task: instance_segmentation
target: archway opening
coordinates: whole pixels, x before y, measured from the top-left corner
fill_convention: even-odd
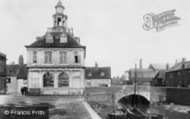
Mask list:
[[[132,95],[125,96],[118,101],[118,104],[124,108],[128,108],[130,106],[134,107],[134,106],[146,112],[150,111],[149,110],[150,101],[143,96],[141,95],[136,94],[138,95],[130,94]]]
[[[58,87],[68,87],[69,85],[69,77],[67,73],[63,72],[60,74],[59,73],[58,80]]]
[[[46,87],[54,87],[54,79],[53,74],[49,73],[51,72],[46,72],[43,76],[43,86]]]
[[[57,21],[57,26],[61,26],[61,18],[58,18]]]

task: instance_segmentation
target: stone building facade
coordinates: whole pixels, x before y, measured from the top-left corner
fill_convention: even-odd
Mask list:
[[[41,37],[37,37],[36,41],[30,45],[26,46],[27,50],[27,58],[28,78],[28,82],[29,94],[55,95],[76,94],[82,94],[85,87],[85,61],[86,47],[81,45],[79,37],[75,37],[71,30],[67,26],[67,15],[64,14],[64,7],[60,0],[55,7],[56,12],[53,16],[53,21],[54,25],[52,28],[48,28],[47,32]]]

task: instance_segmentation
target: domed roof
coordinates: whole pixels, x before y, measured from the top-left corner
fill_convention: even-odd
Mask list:
[[[63,1],[59,0],[56,6],[55,7],[55,8],[60,7],[62,7],[64,10],[64,5],[63,7],[62,2]]]

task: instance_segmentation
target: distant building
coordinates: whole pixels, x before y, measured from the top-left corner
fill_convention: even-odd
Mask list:
[[[27,87],[27,68],[25,63],[24,65],[24,60],[22,56],[22,54],[19,58],[19,62],[20,63],[16,64],[14,62],[10,64],[8,64],[6,69],[7,75],[6,80],[7,78],[7,92],[8,94],[21,93],[20,90],[23,87]]]
[[[98,64],[96,63],[95,67],[86,67],[85,71],[86,87],[97,87],[106,86],[110,87],[111,85],[111,68],[109,67],[98,67]]]
[[[123,80],[122,82],[121,77],[117,76],[116,77],[112,77],[111,82],[112,85],[123,85]]]
[[[169,68],[169,64],[163,64],[159,63],[161,64],[150,64],[148,68],[149,69],[151,69],[155,71],[166,70]]]
[[[151,85],[154,86],[166,86],[166,70],[160,70],[152,80]]]
[[[6,94],[6,55],[2,53],[0,53],[0,94]]]
[[[53,22],[54,26],[51,28],[49,28],[45,35],[41,37],[37,37],[36,41],[30,45],[26,46],[27,50],[27,54],[28,82],[29,94],[55,95],[74,94],[82,94],[85,87],[85,65],[84,67],[85,61],[86,47],[80,44],[80,38],[74,36],[72,29],[67,28],[67,22],[68,16],[63,13],[65,8],[60,0],[55,7],[56,12],[53,16]]]
[[[135,79],[136,79],[136,82],[139,84],[145,84],[150,85],[150,84],[152,80],[158,72],[159,71],[155,71],[151,69],[135,69],[137,70],[133,69],[130,69],[129,72],[129,77],[130,81],[135,82]],[[136,77],[135,76],[136,73]]]
[[[150,64],[148,68],[146,69],[147,68],[142,68],[142,60],[140,60],[140,67],[136,69],[132,68],[134,69],[129,69],[128,74],[129,72],[129,80],[133,82],[134,82],[136,78],[136,81],[139,84],[143,84],[150,85],[153,79],[159,71],[163,70],[167,70],[166,69],[168,65],[164,64]],[[136,77],[135,76],[136,73]]]
[[[176,63],[173,67],[169,68],[169,69],[166,73],[166,78],[167,86],[174,87],[190,87],[190,61],[187,61],[183,60],[182,62],[178,63]]]

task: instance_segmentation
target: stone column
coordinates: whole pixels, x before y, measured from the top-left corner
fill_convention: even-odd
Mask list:
[[[57,70],[55,70],[54,77],[54,88],[58,88],[58,74]]]
[[[68,74],[69,72],[69,94],[71,94],[72,86],[72,74],[73,76],[72,70],[69,70]]]

